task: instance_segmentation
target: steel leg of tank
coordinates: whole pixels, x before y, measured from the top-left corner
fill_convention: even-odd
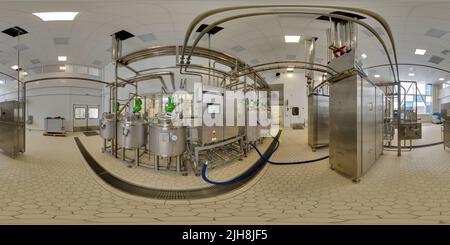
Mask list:
[[[158,170],[159,168],[159,157],[160,156],[156,155],[153,157],[155,158],[154,162],[155,170]]]
[[[181,171],[181,156],[177,156],[176,159],[176,164],[177,172],[180,173]]]
[[[135,149],[135,162],[136,166],[139,166],[139,148]]]
[[[103,141],[103,148],[101,150],[103,154],[106,150],[107,148],[107,141],[105,138]]]

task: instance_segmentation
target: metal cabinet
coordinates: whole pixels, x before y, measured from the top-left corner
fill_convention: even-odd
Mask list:
[[[382,153],[383,125],[383,106],[384,93],[375,85],[354,69],[342,75],[338,76],[330,82],[330,163],[332,168],[356,180],[357,180],[370,169]]]
[[[24,103],[16,101],[8,101],[6,102],[0,102],[0,149],[5,153],[13,157],[20,153],[25,152],[25,122],[23,116]]]
[[[441,104],[441,115],[444,120],[443,125],[443,134],[444,146],[444,150],[446,147],[450,148],[450,103],[445,103],[447,104]]]
[[[314,152],[316,148],[328,146],[329,142],[329,95],[314,94],[310,94],[308,97],[308,143]]]

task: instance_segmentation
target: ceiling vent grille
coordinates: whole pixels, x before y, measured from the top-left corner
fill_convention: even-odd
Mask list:
[[[58,38],[54,38],[54,44],[57,45],[68,45],[69,43],[69,38],[63,37],[56,37]]]
[[[30,60],[30,62],[34,65],[41,63],[39,59],[34,59]]]
[[[95,60],[92,64],[96,66],[100,66],[102,63],[103,62],[99,60]]]
[[[440,63],[444,60],[446,59],[443,58],[438,56],[434,56],[434,54],[428,61],[435,64],[439,64]]]
[[[289,60],[296,60],[296,55],[291,54],[287,54],[289,55],[286,55],[286,59]]]
[[[440,38],[449,32],[446,31],[433,28],[429,29],[425,34],[425,36],[433,37],[436,38]]]
[[[15,49],[19,51],[22,51],[30,49],[28,46],[22,43],[19,44],[14,46],[14,50]]]
[[[145,34],[138,36],[139,39],[144,42],[148,42],[152,41],[157,40],[157,36],[156,38],[155,34],[151,33],[146,33],[148,34]]]
[[[245,50],[245,48],[240,45],[237,45],[231,48],[231,50],[235,52],[241,52]]]

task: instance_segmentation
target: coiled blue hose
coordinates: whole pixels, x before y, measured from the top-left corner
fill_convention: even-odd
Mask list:
[[[202,168],[202,177],[205,182],[216,185],[227,185],[235,183],[247,178],[253,175],[258,169],[262,167],[267,163],[269,163],[275,165],[287,165],[302,164],[315,162],[323,160],[329,158],[329,156],[327,156],[316,159],[302,161],[292,162],[274,162],[269,160],[272,155],[278,150],[280,144],[279,140],[275,137],[273,137],[276,141],[276,145],[273,151],[269,154],[267,158],[264,156],[254,144],[250,144],[256,151],[259,155],[263,161],[257,165],[254,166],[239,176],[234,179],[222,182],[219,182],[211,180],[206,176],[207,167],[207,163],[204,164]]]

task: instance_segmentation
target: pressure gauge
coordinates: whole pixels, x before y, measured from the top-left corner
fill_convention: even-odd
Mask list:
[[[177,135],[173,134],[172,136],[171,134],[171,140],[173,141],[177,141],[178,138]]]

